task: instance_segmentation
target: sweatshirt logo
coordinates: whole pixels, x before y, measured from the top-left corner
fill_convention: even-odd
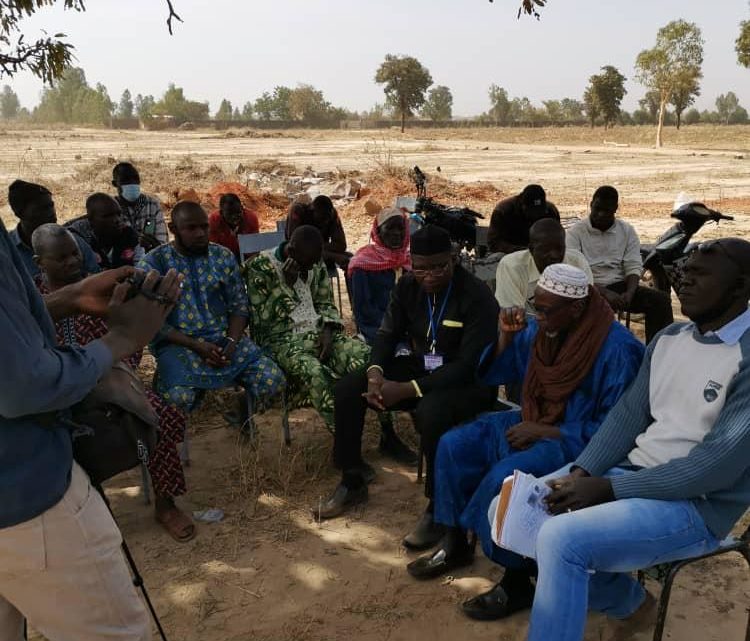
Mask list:
[[[720,390],[723,388],[723,385],[712,380],[709,381],[704,389],[703,394],[706,401],[710,403],[716,401],[719,395]]]

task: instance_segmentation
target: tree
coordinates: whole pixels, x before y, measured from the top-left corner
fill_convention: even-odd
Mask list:
[[[235,120],[241,120],[242,118],[240,111],[238,107],[235,107],[232,114],[232,119]]]
[[[308,124],[321,124],[329,120],[332,108],[331,104],[326,101],[322,92],[311,85],[307,84],[301,84],[290,92],[287,100],[289,118],[293,120],[304,122]]]
[[[676,119],[676,127],[679,131],[681,123],[681,116],[685,109],[693,104],[696,97],[700,95],[700,86],[697,78],[690,78],[686,77],[683,82],[678,83],[673,92],[670,102],[674,108],[674,112]]]
[[[701,114],[697,109],[693,108],[688,110],[685,114],[684,119],[684,123],[687,125],[691,125],[699,123],[701,120]]]
[[[448,121],[452,119],[453,96],[450,90],[447,86],[438,85],[430,89],[428,93],[427,99],[422,109],[422,115],[434,121]]]
[[[67,35],[58,32],[52,36],[46,35],[34,41],[27,41],[21,27],[22,20],[35,14],[38,10],[50,5],[62,5],[64,10],[85,11],[84,0],[0,0],[0,78],[6,76],[11,77],[20,71],[29,71],[46,83],[61,79],[73,60],[73,45],[63,40]],[[167,23],[170,35],[172,34],[172,19],[181,20],[174,10],[171,0],[166,0],[169,12]]]
[[[740,107],[739,100],[735,93],[730,91],[726,94],[719,95],[715,102],[719,118],[723,124],[729,124],[734,114]]]
[[[621,102],[626,92],[624,84],[627,79],[614,66],[608,65],[601,68],[602,73],[593,75],[589,79],[589,86],[586,91],[585,100],[593,110],[596,115],[591,122],[593,128],[596,117],[601,116],[606,129],[616,122],[619,115]]]
[[[243,105],[242,114],[242,119],[249,120],[253,119],[254,115],[254,106],[252,102],[248,101]]]
[[[520,98],[516,97],[510,102],[510,111],[509,116],[511,121],[516,123],[528,125],[532,124],[538,117],[538,113],[531,102],[528,97],[524,97]]]
[[[659,109],[656,142],[657,147],[662,147],[662,133],[666,108],[677,88],[699,80],[702,76],[701,68],[703,60],[703,40],[699,26],[684,20],[677,20],[669,23],[658,31],[655,47],[641,52],[636,59],[636,75],[639,82],[651,90],[659,93]]]
[[[583,119],[584,115],[584,106],[582,102],[578,100],[569,98],[564,98],[560,102],[564,120],[567,122],[577,122]]]
[[[233,108],[231,103],[228,99],[223,99],[220,104],[219,108],[214,116],[215,120],[227,121],[232,119]]]
[[[412,115],[414,111],[422,106],[425,101],[425,91],[434,83],[429,72],[416,58],[409,56],[397,56],[388,54],[376,73],[375,82],[383,85],[388,104],[399,112],[401,119],[401,131],[404,132],[406,118]]]
[[[123,92],[119,102],[117,111],[118,117],[128,119],[133,117],[134,111],[134,104],[132,100],[130,91],[126,88]]]
[[[256,115],[262,120],[282,120],[287,121],[291,119],[289,111],[289,100],[292,90],[284,86],[278,86],[274,88],[273,95],[265,91],[255,102],[253,108]]]
[[[600,109],[599,104],[592,86],[590,85],[585,91],[583,97],[583,106],[588,120],[589,120],[591,128],[593,129],[600,113]]]
[[[543,102],[547,117],[552,124],[559,124],[564,118],[564,113],[562,107],[561,101],[557,100],[548,100]]]
[[[208,103],[204,102],[191,101],[185,98],[182,87],[176,87],[174,83],[170,83],[161,100],[154,105],[151,111],[152,115],[172,116],[178,122],[196,121],[205,120],[209,117],[209,107]]]
[[[44,89],[40,102],[34,112],[34,119],[44,122],[101,125],[109,122],[114,106],[105,87],[99,83],[94,89],[88,84],[83,69],[71,67],[50,87]]]
[[[648,91],[639,101],[639,105],[642,111],[643,111],[648,115],[648,119],[643,124],[649,123],[653,124],[657,124],[660,105],[660,94],[656,91]]]
[[[508,125],[510,120],[511,102],[505,89],[493,83],[489,89],[489,97],[491,105],[489,114],[497,124],[504,125]]]
[[[750,20],[746,20],[740,23],[740,34],[735,43],[735,48],[738,58],[738,63],[745,67],[750,68]]]
[[[730,116],[729,120],[729,124],[747,124],[749,120],[748,112],[744,107],[738,106],[734,113]]]
[[[138,94],[135,99],[135,112],[139,119],[143,120],[151,117],[155,104],[155,100],[152,95],[143,96]]]
[[[0,116],[4,119],[15,119],[19,114],[20,106],[20,102],[17,95],[8,84],[4,86],[0,95]]]

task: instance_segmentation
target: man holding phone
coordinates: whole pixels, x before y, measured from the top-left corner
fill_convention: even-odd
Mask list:
[[[187,412],[194,406],[197,389],[217,389],[239,383],[255,398],[272,397],[284,387],[284,377],[278,366],[261,352],[260,348],[245,334],[249,315],[246,294],[235,258],[228,249],[209,242],[208,215],[198,203],[183,200],[172,209],[170,228],[175,238],[172,243],[160,246],[149,253],[141,264],[144,269],[153,269],[164,275],[171,268],[185,276],[182,301],[172,312],[153,346],[159,370],[157,390],[170,402]]]

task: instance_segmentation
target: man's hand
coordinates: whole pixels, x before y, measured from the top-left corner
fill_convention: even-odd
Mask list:
[[[160,275],[155,271],[148,272],[140,289],[147,295],[138,295],[127,301],[127,297],[131,292],[131,282],[120,282],[113,288],[107,315],[108,333],[102,341],[109,346],[115,361],[128,356],[143,348],[156,334],[163,325],[172,308],[179,298],[182,277],[173,270],[169,270],[156,288]],[[108,283],[107,287],[111,287],[111,282],[105,278],[101,279],[109,274],[105,273],[90,278],[97,280],[94,284],[84,288],[84,292],[81,296],[83,302],[81,309],[98,309],[98,302],[106,288],[103,284]],[[125,276],[130,272],[124,271]],[[111,270],[117,272],[121,270]]]
[[[232,360],[237,348],[237,342],[234,340],[227,337],[226,336],[224,345],[221,349],[221,354],[226,362],[226,364],[231,363]]]
[[[550,481],[547,484],[552,488],[552,492],[544,499],[550,513],[554,515],[581,509],[612,501],[615,499],[610,479],[602,477],[592,477],[575,474],[579,470],[575,470],[571,475]]]
[[[385,381],[382,371],[377,368],[373,368],[367,371],[367,381],[368,383],[367,392],[362,395],[365,398],[369,405],[378,410],[385,410],[385,406],[383,405],[382,388]]]
[[[288,257],[283,264],[282,271],[286,283],[290,288],[295,284],[299,277],[301,270],[299,263],[291,257]]]
[[[520,307],[501,308],[499,315],[499,328],[502,334],[512,336],[526,328],[527,324],[525,310]]]
[[[603,288],[599,290],[615,312],[623,311],[627,306],[624,296],[606,288]]]
[[[381,388],[382,404],[386,409],[394,406],[405,400],[415,397],[416,392],[411,382],[396,382],[385,380]]]
[[[551,425],[547,425],[536,422],[524,421],[509,429],[506,433],[506,438],[509,444],[514,448],[519,450],[523,450],[527,449],[540,440],[545,439],[560,439],[560,431],[558,427]]]
[[[76,313],[85,314],[98,317],[106,317],[110,311],[110,304],[115,288],[138,270],[128,265],[117,269],[107,270],[90,276],[70,286],[71,301]]]
[[[622,305],[622,309],[626,311],[630,308],[634,297],[636,293],[635,289],[631,290],[626,290],[621,296]]]
[[[157,238],[153,234],[139,233],[139,243],[147,253],[161,244]]]
[[[230,362],[226,359],[221,347],[213,343],[206,341],[196,341],[192,349],[195,352],[201,357],[203,361],[211,367],[216,368],[220,368],[225,366]]]
[[[333,348],[334,330],[330,325],[324,325],[320,333],[318,341],[318,346],[319,352],[318,357],[321,362],[326,362],[330,356]]]

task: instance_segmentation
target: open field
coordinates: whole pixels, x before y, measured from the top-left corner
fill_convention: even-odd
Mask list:
[[[492,625],[464,620],[456,604],[490,585],[501,573],[479,555],[472,568],[435,583],[414,583],[404,571],[408,556],[399,543],[425,505],[415,472],[379,458],[374,420],[369,418],[365,454],[379,472],[368,506],[343,518],[318,525],[308,512],[336,483],[337,475],[330,465],[331,438],[314,412],[300,409],[292,414],[293,445],[287,449],[281,440],[279,412],[273,409],[257,419],[261,435],[257,445],[242,443],[217,414],[227,393],[213,394],[191,419],[191,465],[187,470],[189,493],[179,502],[187,511],[220,506],[227,514],[222,524],[198,524],[198,537],[183,546],[172,541],[153,520],[151,508],[142,504],[137,473],[122,475],[109,488],[118,521],[133,550],[172,641],[234,640],[305,641],[456,639],[511,641],[525,628],[526,614]],[[39,181],[53,189],[61,220],[82,214],[85,196],[93,191],[109,191],[109,171],[116,160],[131,158],[140,166],[145,190],[173,203],[182,190],[191,189],[208,205],[208,190],[218,181],[240,180],[237,166],[285,176],[310,166],[317,171],[338,171],[342,177],[358,172],[372,197],[385,204],[398,194],[414,195],[401,166],[420,165],[434,180],[433,195],[442,202],[466,203],[488,215],[498,198],[516,193],[528,182],[540,182],[566,215],[584,215],[592,190],[601,183],[615,184],[622,194],[621,214],[635,224],[644,240],[651,240],[669,225],[670,206],[678,192],[685,191],[736,217],[735,223],[703,230],[701,236],[750,235],[750,127],[689,127],[679,134],[668,129],[664,151],[651,149],[652,128],[507,130],[436,130],[408,132],[405,136],[390,131],[326,132],[155,132],[91,130],[0,130],[0,214],[7,225],[14,224],[5,199],[7,185],[16,177]],[[686,570],[675,589],[666,638],[684,641],[728,641],[742,638],[750,592],[746,572],[738,559],[728,558]],[[352,247],[366,242],[370,221],[364,216],[362,200],[339,207]],[[268,193],[262,198],[262,224],[269,229],[283,215],[285,199]],[[601,618],[593,615],[587,640],[598,640]],[[408,419],[402,415],[400,430],[407,439],[412,438]]]

